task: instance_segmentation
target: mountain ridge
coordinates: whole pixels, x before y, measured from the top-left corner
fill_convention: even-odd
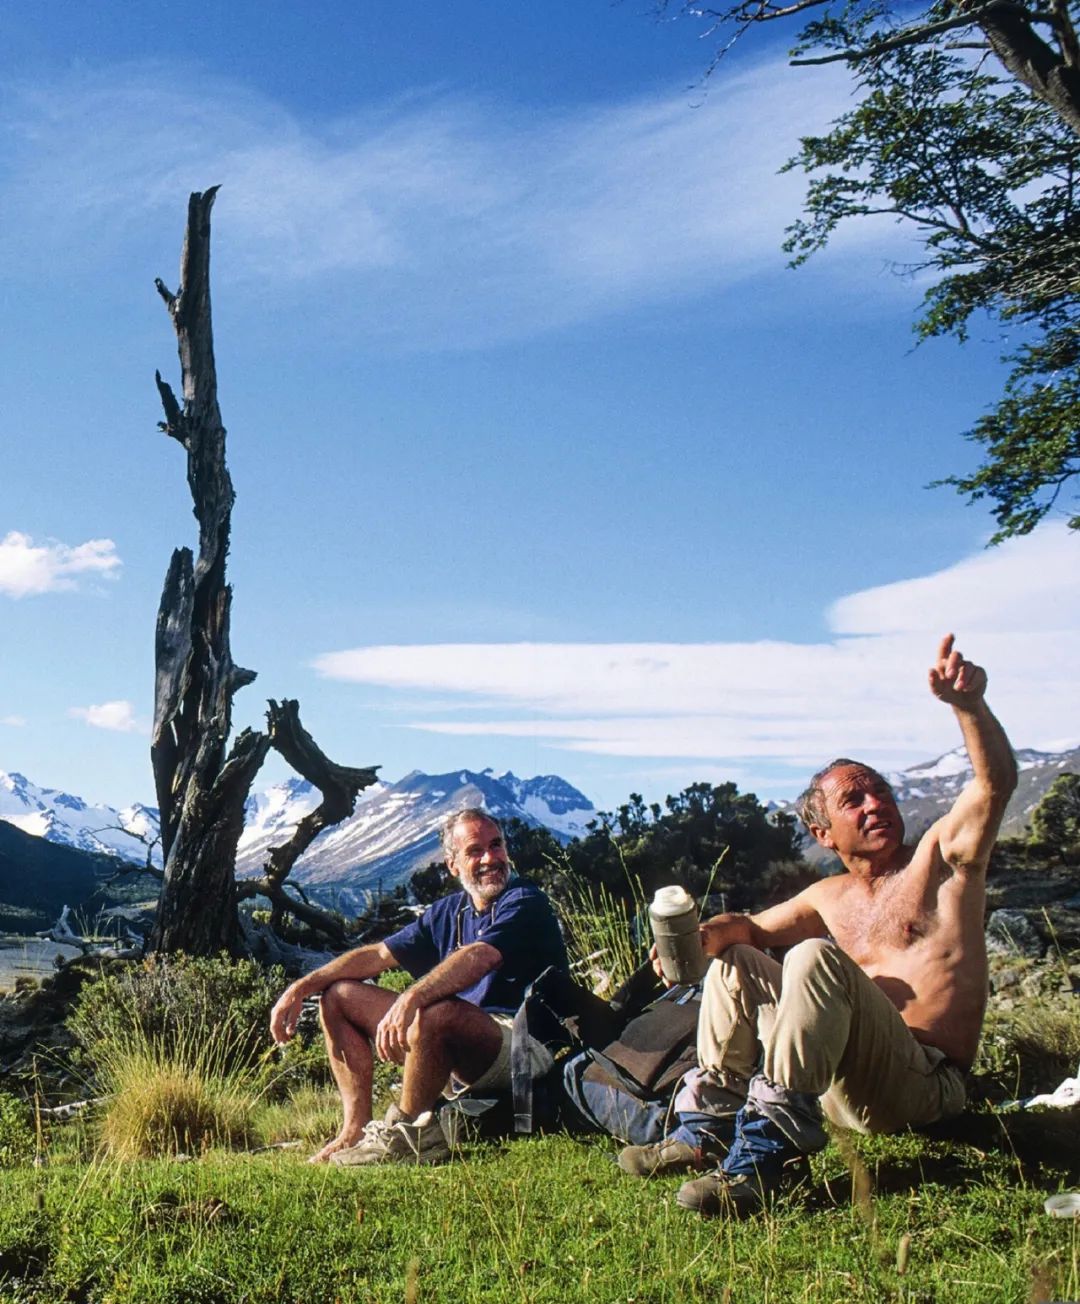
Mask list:
[[[405,883],[414,870],[440,858],[439,830],[450,811],[468,805],[484,806],[501,819],[519,818],[529,825],[547,828],[562,842],[584,835],[597,812],[592,802],[560,776],[549,774],[526,779],[490,768],[477,772],[463,769],[432,776],[416,769],[394,783],[379,781],[361,793],[352,818],[325,831],[299,860],[292,877],[306,892],[349,913],[363,909],[371,894]],[[22,774],[0,772],[0,819],[24,834],[92,856],[145,864],[150,849],[152,862],[160,866],[159,848],[147,846],[159,835],[157,811],[137,803],[121,809],[86,802],[71,793],[36,786]],[[238,848],[237,871],[242,877],[258,874],[271,848],[287,840],[299,819],[317,806],[321,795],[307,781],[294,776],[251,795],[247,805],[247,823]],[[886,775],[895,790],[909,839],[917,837],[951,805],[972,772],[963,748],[958,747],[935,758]],[[1004,836],[1022,833],[1035,807],[1058,773],[1080,772],[1079,745],[1060,752],[1017,749],[1019,781],[1001,827]],[[831,857],[807,839],[804,854],[814,863],[823,864]],[[791,811],[792,802],[770,804]]]

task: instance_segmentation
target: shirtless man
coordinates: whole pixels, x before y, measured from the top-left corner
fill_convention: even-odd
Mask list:
[[[1008,740],[985,700],[986,672],[963,657],[948,634],[929,673],[930,691],[955,712],[974,773],[950,810],[912,846],[904,844],[902,819],[886,780],[866,765],[840,758],[818,773],[798,802],[799,814],[816,840],[839,857],[847,872],[822,879],[788,901],[755,915],[720,915],[702,924],[704,950],[714,958],[705,980],[699,1028],[698,1057],[712,1092],[711,1110],[734,1121],[734,1139],[719,1170],[682,1185],[677,1203],[705,1215],[752,1213],[800,1167],[792,1162],[826,1145],[821,1110],[836,1124],[866,1132],[885,1132],[958,1114],[965,1103],[965,1077],[977,1050],[987,993],[987,961],[984,937],[985,876],[1001,819],[1016,782],[1016,765]],[[700,1151],[675,1134],[653,1147],[634,1147],[619,1156],[622,1168],[643,1175],[705,1166]],[[762,952],[765,947],[790,947],[782,966]]]
[[[452,814],[442,830],[447,870],[461,882],[462,892],[440,898],[420,918],[382,941],[352,950],[289,985],[271,1011],[271,1033],[280,1044],[292,1038],[304,999],[321,993],[320,1014],[331,1067],[344,1106],[340,1133],[310,1160],[355,1166],[399,1162],[430,1164],[447,1161],[452,1153],[433,1109],[449,1082],[496,1089],[510,1086],[511,1022],[528,986],[549,964],[566,969],[566,952],[556,917],[545,894],[531,883],[513,878],[501,827],[481,808],[468,808]],[[400,1105],[391,1105],[384,1120],[372,1120],[373,1055],[404,1066]],[[414,982],[399,994],[366,981],[399,965],[410,973]],[[551,1058],[538,1042],[528,1047],[534,1074],[551,1065]]]

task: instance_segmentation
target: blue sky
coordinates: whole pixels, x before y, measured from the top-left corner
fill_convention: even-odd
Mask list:
[[[863,223],[797,273],[785,268],[782,229],[798,214],[803,182],[777,171],[802,134],[821,130],[849,101],[838,70],[787,70],[780,44],[744,41],[703,84],[711,50],[691,21],[655,23],[640,4],[555,0],[543,6],[461,2],[397,12],[377,5],[174,4],[151,0],[140,6],[25,6],[9,15],[0,103],[0,281],[4,314],[0,552],[0,767],[113,805],[151,797],[152,623],[171,548],[195,542],[181,449],[159,433],[155,367],[176,384],[175,340],[152,278],[175,288],[187,193],[215,183],[213,285],[220,396],[237,496],[233,530],[234,656],[260,675],[237,699],[237,724],[258,723],[266,696],[298,696],[306,725],[335,760],[383,766],[384,777],[462,767],[561,773],[606,807],[635,790],[655,800],[695,779],[731,779],[764,795],[791,795],[815,764],[841,750],[898,768],[954,746],[955,726],[925,691],[925,669],[940,633],[955,627],[963,649],[989,666],[992,701],[1018,746],[1058,746],[1080,737],[1078,544],[1055,519],[1034,537],[984,553],[990,514],[926,482],[975,465],[963,432],[998,392],[1003,341],[987,328],[963,348],[944,340],[913,349],[911,320],[924,286],[890,270],[914,255],[909,234],[889,222]]]

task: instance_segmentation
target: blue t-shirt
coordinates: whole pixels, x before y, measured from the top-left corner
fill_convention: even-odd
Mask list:
[[[415,978],[420,978],[460,947],[481,941],[493,946],[504,957],[501,966],[482,977],[476,984],[456,994],[490,1013],[515,1013],[529,984],[549,965],[568,969],[565,947],[556,917],[546,895],[534,884],[513,877],[504,891],[486,911],[478,913],[464,891],[437,900],[417,920],[383,940],[396,961]]]

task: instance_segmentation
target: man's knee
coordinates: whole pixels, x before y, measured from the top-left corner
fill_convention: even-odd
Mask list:
[[[727,947],[714,959],[707,972],[706,981],[725,983],[733,976],[737,979],[744,975],[756,972],[765,953],[750,944],[736,943]]]
[[[809,980],[823,978],[827,981],[843,981],[846,957],[834,942],[821,938],[812,938],[796,944],[787,953],[783,962],[783,981],[786,989],[789,983],[805,983]]]
[[[443,1041],[453,1040],[459,1033],[462,1013],[461,1008],[462,1002],[451,997],[434,1003],[419,1010],[408,1029],[408,1045],[411,1050],[422,1041],[438,1040]]]
[[[366,1029],[372,1018],[378,1023],[376,1003],[370,994],[381,990],[367,983],[349,979],[342,979],[331,984],[323,992],[320,1001],[320,1018],[324,1029],[337,1022],[345,1021]]]

